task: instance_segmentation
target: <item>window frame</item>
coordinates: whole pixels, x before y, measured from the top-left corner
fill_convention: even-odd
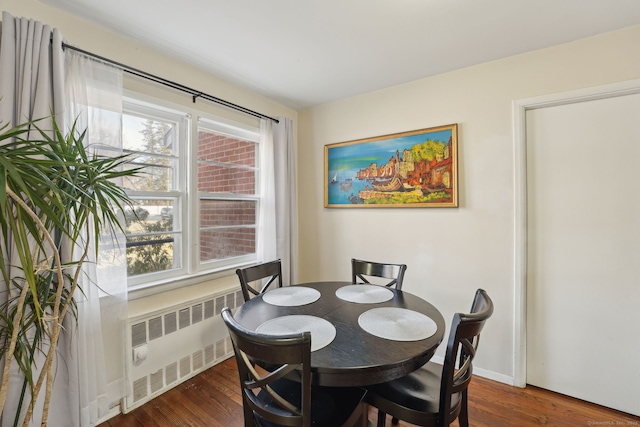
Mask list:
[[[260,183],[260,175],[262,154],[261,153],[262,148],[259,125],[254,128],[239,124],[230,125],[208,117],[200,116],[192,124],[197,128],[191,135],[197,135],[202,130],[219,134],[254,143],[256,151],[255,158],[255,165],[252,169],[255,175],[255,191],[253,195],[234,193],[223,193],[205,192],[197,190],[198,186],[198,176],[197,160],[198,142],[194,140],[192,147],[192,156],[196,167],[192,167],[192,181],[197,197],[197,208],[192,211],[199,213],[192,224],[196,224],[193,239],[197,246],[196,255],[191,258],[193,262],[193,271],[197,272],[226,269],[236,266],[249,264],[257,262],[257,246],[259,239],[260,208],[262,201],[263,194]],[[256,240],[256,253],[216,260],[201,261],[200,256],[201,251],[200,244],[200,233],[203,229],[200,223],[200,211],[202,199],[213,200],[227,200],[231,201],[244,200],[256,202],[256,221],[254,225]]]
[[[134,191],[128,190],[127,193],[135,199],[145,200],[153,200],[172,199],[177,200],[181,218],[185,218],[188,193],[188,183],[184,172],[188,166],[187,153],[186,147],[181,147],[180,142],[185,141],[189,144],[191,124],[191,117],[189,113],[170,107],[158,101],[153,102],[142,98],[133,93],[128,93],[123,99],[122,113],[142,117],[147,117],[152,120],[163,120],[176,123],[177,132],[176,137],[177,145],[174,149],[174,154],[177,158],[172,188],[167,191]],[[180,236],[178,251],[174,245],[174,261],[177,252],[180,262],[180,267],[162,271],[134,276],[127,275],[127,285],[129,289],[135,289],[139,287],[153,286],[176,277],[188,274],[188,253],[187,249],[188,243],[188,231],[184,226],[185,221],[183,220],[177,223],[173,222],[174,228],[170,233]],[[124,153],[128,152],[125,148]]]
[[[166,197],[175,197],[180,205],[181,224],[173,231],[183,234],[180,254],[182,261],[179,268],[127,277],[128,291],[136,293],[136,298],[228,275],[230,270],[257,262],[257,246],[260,240],[260,208],[264,194],[260,181],[260,172],[263,147],[259,120],[254,124],[241,123],[225,117],[209,114],[201,109],[179,105],[134,91],[125,90],[123,98],[123,114],[144,115],[178,123],[176,116],[185,123],[180,122],[177,140],[177,175],[174,189],[166,192]],[[214,200],[249,200],[256,201],[256,218],[255,225],[256,251],[251,254],[218,260],[200,261],[200,199],[212,195],[198,191],[198,132],[201,130],[224,134],[231,137],[249,141],[256,144],[256,163],[254,172],[256,176],[255,194],[251,195],[228,193],[213,193]],[[138,192],[133,193],[136,198],[161,199],[156,192]]]

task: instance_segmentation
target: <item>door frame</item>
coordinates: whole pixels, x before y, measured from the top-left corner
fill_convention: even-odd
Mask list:
[[[513,102],[514,175],[514,326],[514,355],[513,364],[514,368],[513,385],[520,387],[526,387],[526,354],[527,282],[527,237],[528,233],[527,216],[527,167],[526,144],[526,112],[530,110],[629,95],[640,94],[640,79],[536,97],[517,100]]]

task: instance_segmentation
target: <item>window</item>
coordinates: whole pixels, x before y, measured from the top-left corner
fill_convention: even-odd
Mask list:
[[[260,131],[258,127],[242,126],[204,118],[193,119],[186,112],[173,110],[128,98],[123,111],[123,143],[125,151],[135,154],[134,166],[143,166],[143,173],[137,178],[124,184],[136,206],[125,213],[127,240],[127,258],[129,285],[135,287],[157,283],[173,278],[215,271],[256,260],[257,227],[260,201],[259,164]]]
[[[199,120],[197,147],[197,184],[199,195],[200,228],[199,233],[200,250],[199,259],[201,268],[212,262],[222,263],[226,260],[253,257],[256,251],[256,236],[259,199],[257,183],[259,131],[235,128],[205,120]]]

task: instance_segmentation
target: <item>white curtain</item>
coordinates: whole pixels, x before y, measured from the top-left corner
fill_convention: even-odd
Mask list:
[[[257,238],[257,246],[256,251],[258,262],[267,262],[277,259],[276,242],[276,226],[275,181],[273,132],[271,120],[261,119],[261,134],[259,148],[260,175],[259,180],[260,189],[263,195],[259,203]]]
[[[284,284],[297,284],[297,201],[296,166],[296,153],[294,139],[293,121],[289,118],[283,117],[278,117],[279,123],[273,125],[273,132],[275,196],[275,207],[277,236],[276,243],[276,257],[282,260],[283,280]]]
[[[71,120],[78,118],[78,129],[89,127],[87,142],[105,153],[121,153],[122,71],[80,56],[73,51],[63,52],[61,32],[36,21],[16,18],[3,11],[0,45],[0,120],[13,126],[31,119],[47,118],[53,111],[59,124],[65,123],[67,131]],[[52,426],[93,426],[125,393],[124,341],[126,312],[126,263],[123,255],[124,239],[115,235],[121,245],[108,240],[108,235],[100,242],[102,248],[96,263],[88,262],[81,286],[84,293],[76,292],[78,304],[78,321],[67,316],[54,363],[54,385],[48,423]],[[2,427],[13,425],[23,381],[17,369],[12,369],[8,394],[1,422]],[[40,425],[43,390],[38,400],[31,425]],[[0,282],[0,302],[7,300],[6,285]],[[39,128],[50,129],[50,120],[39,121]]]
[[[0,117],[1,125],[15,126],[31,120],[40,120],[37,125],[42,129],[51,129],[51,113],[61,123],[62,112],[64,108],[64,58],[62,48],[62,35],[58,30],[37,21],[23,18],[15,18],[7,12],[2,13],[2,28],[0,43]],[[13,425],[13,420],[18,408],[23,382],[23,378],[13,359],[11,368],[7,396],[1,421],[2,427]],[[0,283],[0,302],[6,302],[8,297],[6,283]],[[44,392],[42,392],[33,414],[41,414]],[[40,425],[39,416],[35,416],[32,425]],[[22,415],[27,410],[28,401],[22,405]],[[19,260],[11,259],[11,265],[19,265]],[[42,366],[42,354],[36,354],[36,358],[41,357],[38,366]]]
[[[124,364],[127,305],[127,282],[125,238],[121,233],[113,234],[106,232],[90,241],[100,240],[98,259],[85,263],[81,294],[77,294],[78,308],[78,318],[76,334],[68,334],[66,343],[72,356],[72,363],[68,363],[70,385],[66,402],[71,402],[70,412],[78,417],[64,425],[92,426],[126,395],[125,368]],[[122,70],[68,49],[66,53],[66,92],[68,97],[65,121],[67,127],[74,123],[79,130],[88,129],[85,144],[90,152],[108,156],[122,154]],[[52,425],[63,425],[58,423],[66,414],[61,411],[54,411],[50,420]],[[63,401],[54,408],[64,408]],[[93,256],[95,252],[92,247],[90,252]]]
[[[58,30],[37,21],[23,18],[14,18],[9,12],[2,12],[2,32],[0,44],[0,118],[2,125],[8,124],[12,127],[33,119],[48,118],[52,112],[58,116],[64,109],[64,58],[62,48],[62,35]],[[43,120],[38,125],[44,129],[50,129],[50,121]]]

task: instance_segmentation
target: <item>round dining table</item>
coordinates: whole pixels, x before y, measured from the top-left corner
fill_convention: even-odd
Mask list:
[[[445,322],[442,315],[432,304],[408,292],[376,285],[354,285],[350,282],[314,282],[279,288],[261,294],[246,302],[235,311],[234,317],[241,325],[250,330],[266,334],[269,326],[284,327],[280,334],[292,333],[296,328],[305,330],[304,321],[311,320],[329,328],[318,332],[317,341],[321,348],[314,349],[314,327],[310,327],[312,343],[311,364],[313,383],[318,385],[351,387],[375,384],[399,378],[416,370],[430,360],[443,338],[445,331]]]

